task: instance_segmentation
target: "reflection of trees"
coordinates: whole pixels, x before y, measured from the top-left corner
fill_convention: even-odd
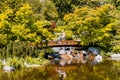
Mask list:
[[[66,79],[64,80],[120,80],[119,77],[120,79],[119,75],[120,73],[120,69],[118,65],[119,64],[118,62],[110,61],[105,61],[103,62],[93,66],[86,64],[74,65],[70,65],[62,67],[59,68],[63,68],[65,71],[67,75]],[[39,68],[31,68],[33,69],[29,68],[20,70],[16,70],[16,71],[10,74],[5,74],[1,73],[0,75],[0,79],[2,78],[4,80],[9,80],[11,78],[13,80],[34,80],[32,79],[37,80],[60,80],[59,73],[58,75],[54,68],[57,67],[53,65],[52,67],[52,65],[50,66]]]
[[[113,63],[114,62],[109,61],[105,61],[102,63],[100,63],[94,66],[86,65],[82,65],[78,66],[75,70],[69,71],[68,72],[67,80],[70,80],[68,79],[73,80],[92,80],[90,79],[95,80],[102,80],[106,79],[111,80],[118,80],[119,79],[118,75],[119,77],[118,72],[119,74],[118,68],[115,68],[114,70]]]

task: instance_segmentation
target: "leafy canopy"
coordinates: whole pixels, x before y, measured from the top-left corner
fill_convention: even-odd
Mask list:
[[[110,32],[111,32],[114,25],[115,25],[113,16],[110,14],[112,10],[112,6],[110,5],[102,5],[104,6],[93,8],[92,8],[88,6],[83,7],[79,8],[76,8],[74,12],[75,13],[71,13],[67,15],[65,15],[64,19],[66,23],[67,27],[68,30],[73,31],[73,35],[80,39],[81,41],[81,45],[98,45],[103,47],[107,47],[108,44],[109,46],[109,42],[111,37]]]

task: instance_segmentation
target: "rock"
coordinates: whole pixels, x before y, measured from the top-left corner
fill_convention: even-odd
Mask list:
[[[120,54],[112,54],[111,57],[112,60],[120,60]]]
[[[101,52],[97,49],[99,48],[91,47],[90,47],[89,46],[88,51],[90,51],[94,54],[99,54]]]
[[[15,68],[8,66],[4,66],[3,69],[5,71],[15,71]]]
[[[42,65],[36,64],[27,64],[26,62],[24,63],[25,67],[40,67]]]

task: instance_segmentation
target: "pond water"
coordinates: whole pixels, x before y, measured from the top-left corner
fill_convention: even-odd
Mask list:
[[[58,72],[56,72],[56,68],[59,68],[63,70],[66,74],[66,76],[64,80],[120,80],[120,70],[119,66],[115,66],[114,63],[120,63],[118,62],[107,60],[105,60],[101,63],[99,63],[93,66],[94,65],[85,64],[81,64],[67,65],[63,66],[63,67],[57,64],[52,64],[46,67],[36,68],[26,68],[14,71],[15,72],[3,72],[1,69],[0,74],[0,80],[62,80],[62,78],[60,77]]]

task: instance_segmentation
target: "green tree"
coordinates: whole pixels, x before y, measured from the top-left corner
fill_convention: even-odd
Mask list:
[[[40,22],[39,25],[34,26],[39,22],[39,21],[36,22],[35,18],[34,20],[34,15],[32,10],[29,4],[24,2],[19,3],[19,1],[22,1],[20,0],[10,0],[6,1],[2,1],[4,2],[0,4],[5,6],[1,6],[4,8],[2,9],[0,9],[1,10],[0,17],[0,45],[5,45],[11,41],[28,41],[32,42],[39,43],[43,40],[47,39],[48,41],[50,34],[49,36],[50,32],[47,30],[49,26],[50,26],[50,22],[46,21],[41,21]],[[13,5],[15,6],[13,7],[12,3],[13,3],[17,3]],[[48,27],[46,27],[47,25]],[[41,33],[38,33],[39,32]]]
[[[49,21],[43,20],[45,21],[38,21],[34,23],[33,27],[33,31],[36,32],[38,39],[38,41],[47,40],[47,41],[52,39],[52,34],[49,30],[49,28],[51,24]]]
[[[111,41],[111,48],[113,52],[115,52],[119,53],[120,51],[120,11],[116,9],[113,13],[114,17],[118,20],[114,21],[116,22],[116,24],[113,28],[113,31],[112,34],[113,32],[112,36],[113,34]]]
[[[55,5],[51,0],[42,0],[44,1],[40,0],[27,0],[27,1],[30,5],[31,6],[34,13],[34,17],[38,18],[36,19],[39,20],[43,19],[44,21],[44,19],[54,21],[55,19],[56,21],[58,17],[58,13]]]
[[[97,45],[99,46],[106,47],[110,45],[111,33],[112,29],[115,24],[115,22],[113,16],[111,15],[111,11],[113,11],[113,7],[110,5],[102,5],[104,6],[93,8],[89,7],[89,6],[78,8],[75,9],[74,13],[71,13],[65,16],[64,19],[66,23],[67,27],[66,28],[71,31],[73,31],[74,36],[80,39],[81,41],[81,45],[90,45],[88,46],[92,45],[93,46]]]
[[[100,6],[104,4],[106,0],[52,0],[55,4],[56,5],[59,16],[59,18],[63,19],[61,18],[65,17],[63,16],[69,13],[74,12],[75,7],[80,7],[87,6],[96,7]]]

